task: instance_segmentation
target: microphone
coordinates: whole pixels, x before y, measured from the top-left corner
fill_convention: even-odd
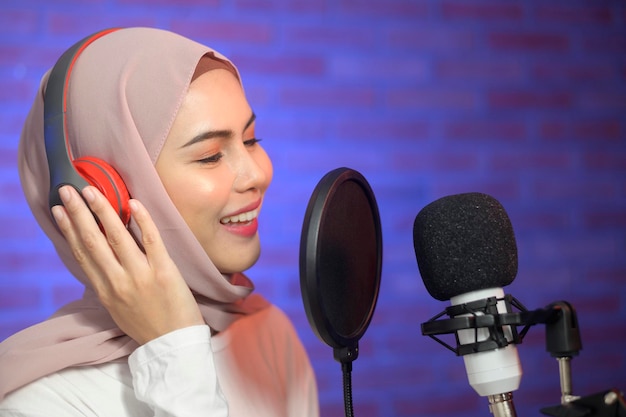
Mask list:
[[[424,207],[416,217],[413,231],[414,247],[419,270],[426,288],[432,297],[441,301],[450,300],[451,306],[430,321],[447,314],[453,318],[444,331],[431,331],[435,334],[456,332],[457,349],[453,349],[436,338],[434,339],[463,357],[469,382],[478,395],[488,397],[490,410],[495,417],[516,417],[512,391],[519,388],[522,372],[515,343],[520,343],[515,327],[499,323],[499,314],[510,312],[510,298],[504,294],[502,287],[511,284],[517,273],[517,247],[511,222],[502,205],[491,196],[480,193],[465,193],[441,198]],[[424,323],[421,331],[426,335],[438,323]]]

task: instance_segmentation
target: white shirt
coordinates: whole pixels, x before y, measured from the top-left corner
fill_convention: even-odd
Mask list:
[[[289,320],[277,307],[273,306],[238,320],[225,331],[211,338],[209,326],[194,326],[169,333],[138,348],[129,358],[101,365],[69,368],[40,379],[7,395],[0,405],[0,417],[127,417],[217,416],[244,417],[319,417],[319,409],[316,382],[308,357]]]

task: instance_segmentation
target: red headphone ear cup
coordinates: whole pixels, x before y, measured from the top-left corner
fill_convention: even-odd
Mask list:
[[[120,175],[111,165],[100,159],[92,157],[83,157],[73,161],[74,167],[83,178],[91,185],[99,189],[117,212],[124,224],[128,225],[130,221],[130,207],[129,203],[130,195]]]

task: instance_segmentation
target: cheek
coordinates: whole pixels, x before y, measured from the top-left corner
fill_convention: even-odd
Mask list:
[[[197,228],[205,228],[208,222],[213,222],[213,217],[217,218],[220,208],[224,205],[227,194],[224,190],[224,186],[217,176],[202,176],[197,173],[185,175],[183,171],[168,180],[165,184],[168,193],[173,202],[185,221],[195,234],[198,232]]]

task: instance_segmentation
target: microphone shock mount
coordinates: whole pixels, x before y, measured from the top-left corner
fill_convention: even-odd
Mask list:
[[[571,360],[583,348],[576,313],[573,307],[566,301],[553,302],[543,309],[529,310],[511,295],[506,295],[502,298],[492,297],[449,307],[421,325],[422,334],[431,338],[459,356],[480,352],[503,348],[511,344],[521,344],[530,327],[539,324],[545,324],[546,350],[558,360],[561,391],[561,405],[540,409],[543,415],[558,417],[626,417],[626,401],[622,392],[614,389],[582,397],[572,395]],[[507,408],[512,404],[512,393],[488,396],[490,412],[496,417],[502,416],[515,417],[515,410]],[[459,330],[474,330],[475,336],[473,343],[460,343],[458,335]],[[456,347],[445,342],[436,335],[455,334]],[[504,302],[507,313],[499,313],[496,307],[498,302]],[[516,328],[523,325],[521,332]],[[450,318],[441,319],[446,315]],[[510,333],[503,330],[510,329]],[[512,306],[518,310],[513,311]],[[479,328],[481,337],[479,341]]]

